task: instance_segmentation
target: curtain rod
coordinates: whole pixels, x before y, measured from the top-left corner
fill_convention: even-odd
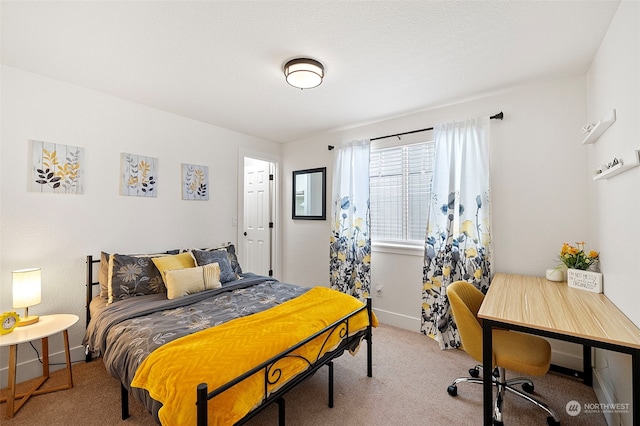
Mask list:
[[[383,139],[393,137],[399,137],[405,135],[422,132],[426,131],[433,130],[433,127],[428,127],[430,128],[419,129],[390,135],[372,138],[369,140],[371,141]],[[494,115],[490,116],[490,119],[496,119],[503,120],[504,115],[502,111]],[[335,146],[331,145],[328,145],[328,150],[333,150]]]

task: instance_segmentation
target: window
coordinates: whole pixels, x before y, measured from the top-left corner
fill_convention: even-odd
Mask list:
[[[405,137],[400,141],[378,143],[374,142],[371,147],[370,158],[370,191],[371,225],[372,240],[376,242],[385,242],[407,244],[424,242],[430,194],[430,187],[433,168],[434,146],[431,131],[417,136]]]

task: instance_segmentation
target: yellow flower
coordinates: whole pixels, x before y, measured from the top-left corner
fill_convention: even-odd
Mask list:
[[[356,218],[354,222],[354,227],[359,229],[362,230],[363,224],[363,218]]]
[[[468,258],[476,257],[477,255],[477,250],[473,247],[472,247],[465,250],[465,256]]]
[[[338,257],[338,260],[342,262],[346,261],[346,253],[340,252],[337,257]]]
[[[483,272],[482,274],[482,269],[478,268],[474,273],[474,277],[479,280],[480,279],[482,278]]]
[[[355,288],[357,289],[361,289],[362,287],[362,283],[360,281],[356,281],[355,284]]]
[[[443,275],[444,277],[448,277],[450,275],[451,271],[451,267],[449,266],[444,266],[442,272],[443,270]]]
[[[461,232],[465,234],[468,237],[472,235],[475,228],[473,223],[471,220],[467,220],[462,223],[461,230]]]
[[[372,263],[371,262],[371,254],[367,254],[363,259],[363,263],[368,264]]]
[[[589,257],[594,259],[599,257],[599,253],[595,251],[591,250],[588,255]]]

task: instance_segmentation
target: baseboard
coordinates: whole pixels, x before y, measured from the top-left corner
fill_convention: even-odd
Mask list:
[[[20,383],[38,377],[42,376],[42,364],[36,357],[30,360],[17,363],[16,376],[16,382]],[[64,350],[49,355],[50,372],[52,372],[65,368],[66,364]],[[71,359],[72,363],[81,361],[84,362],[85,358],[85,351],[83,346],[78,346],[70,349]],[[0,379],[1,387],[4,388],[8,386],[8,366],[0,369]],[[34,356],[36,355],[29,346],[19,345],[18,351],[27,349],[31,350]],[[39,356],[42,357],[42,352]]]
[[[374,308],[373,310],[377,317],[380,322],[385,324],[415,332],[420,332],[420,318],[408,316],[389,311]]]
[[[606,383],[604,379],[597,369],[593,369],[593,389],[599,403],[604,405],[611,404],[618,402],[613,396],[614,392]],[[615,412],[612,410],[603,410],[603,414],[609,426],[615,426],[624,425],[620,414]]]

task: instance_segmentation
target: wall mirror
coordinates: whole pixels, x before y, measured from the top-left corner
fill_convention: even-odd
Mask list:
[[[320,168],[293,171],[292,219],[326,220],[326,167]]]

